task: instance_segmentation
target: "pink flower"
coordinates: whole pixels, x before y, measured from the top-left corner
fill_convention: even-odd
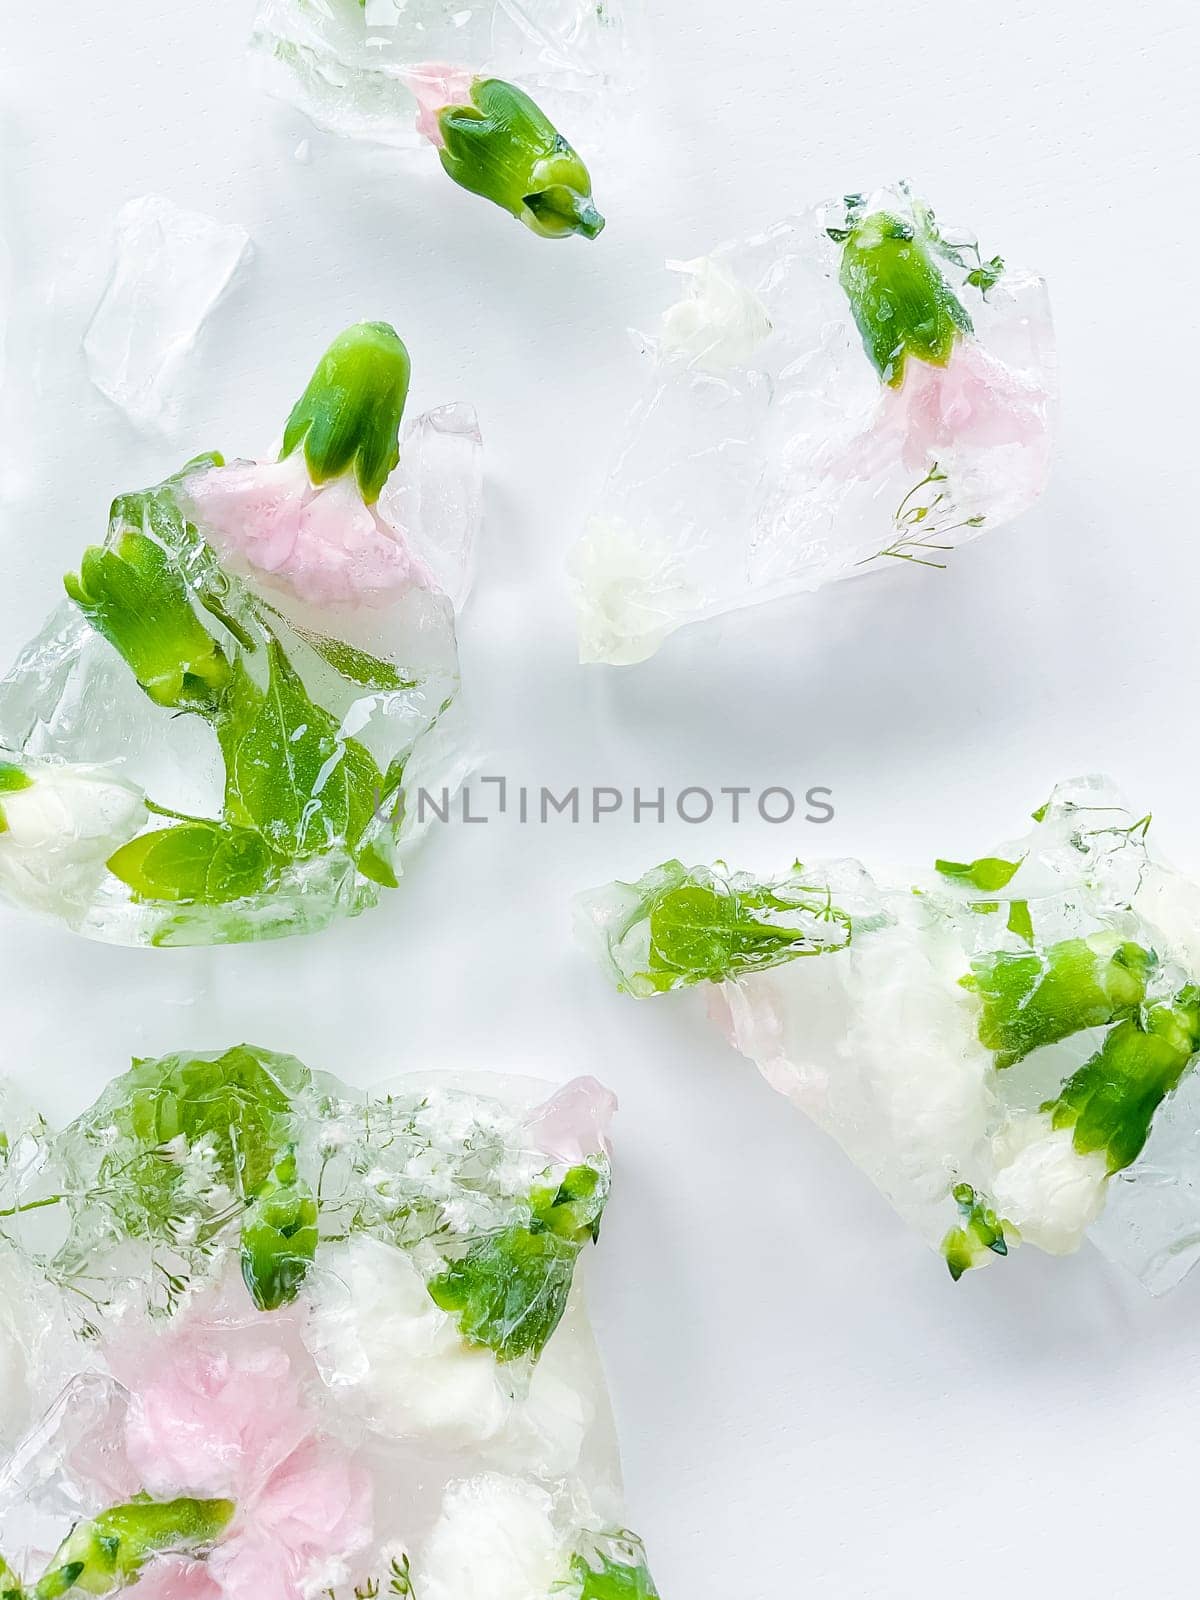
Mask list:
[[[1048,438],[1049,393],[989,353],[977,340],[963,335],[957,339],[946,366],[932,366],[912,356],[905,363],[904,381],[898,389],[887,388],[872,431],[883,438],[901,437],[903,464],[912,471],[921,471],[951,448],[982,450],[1008,445],[1043,446]]]
[[[417,131],[439,149],[445,146],[438,118],[439,113],[446,107],[471,103],[471,88],[476,76],[470,69],[445,63],[427,63],[409,69],[403,76],[403,81],[418,102]]]
[[[381,607],[412,586],[430,586],[429,573],[398,536],[364,500],[351,471],[318,487],[311,483],[302,450],[278,462],[240,462],[201,471],[185,481],[182,494],[185,509],[220,553],[240,555],[254,568],[269,575],[298,598],[320,607],[338,603]]]
[[[610,1150],[608,1133],[617,1105],[616,1096],[595,1078],[588,1076],[574,1079],[528,1115],[525,1127],[536,1148],[554,1160],[574,1164],[582,1163],[588,1157]]]
[[[286,1350],[254,1339],[256,1323],[247,1328],[173,1334],[140,1351],[127,1381],[131,1399],[125,1439],[127,1454],[147,1490],[161,1498],[191,1495],[230,1498],[238,1508],[228,1533],[203,1565],[172,1560],[154,1564],[139,1587],[166,1600],[300,1600],[315,1578],[345,1570],[345,1561],[369,1544],[371,1533],[371,1481],[340,1445],[315,1433],[315,1415],[304,1403]]]

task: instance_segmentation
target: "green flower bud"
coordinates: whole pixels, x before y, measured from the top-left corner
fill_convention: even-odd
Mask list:
[[[64,1541],[44,1576],[32,1592],[34,1600],[54,1600],[71,1592],[99,1596],[111,1595],[135,1581],[152,1555],[163,1553],[199,1554],[215,1543],[234,1517],[235,1505],[227,1500],[182,1499],[161,1503],[139,1498],[77,1525]]]
[[[502,79],[476,78],[471,85],[471,104],[445,106],[436,117],[443,141],[439,154],[445,171],[459,185],[496,203],[542,237],[561,238],[576,233],[593,240],[604,228],[604,220],[593,204],[590,174],[582,160],[530,97]]]
[[[996,953],[977,960],[963,985],[978,991],[984,1003],[978,1029],[981,1042],[996,1053],[996,1067],[1010,1067],[1037,1048],[1058,1041],[1084,1029],[1104,1026],[1131,1016],[1144,999],[1148,975],[1155,960],[1143,947],[1110,934],[1095,934],[1086,939],[1063,940],[1040,953]]]
[[[318,1205],[310,1189],[298,1177],[295,1148],[288,1148],[280,1157],[263,1187],[244,1215],[241,1239],[241,1262],[244,1281],[258,1310],[273,1311],[295,1300],[315,1257],[318,1241]]]
[[[1098,1150],[1105,1153],[1110,1174],[1132,1164],[1146,1143],[1154,1114],[1167,1095],[1177,1086],[1200,1047],[1200,987],[1188,986],[1171,1002],[1148,1006],[1143,1014],[1122,1021],[1110,1030],[1098,1051],[1065,1082],[1057,1098],[1043,1106],[1056,1128],[1073,1127],[1075,1148],[1082,1156]]]
[[[407,349],[393,328],[384,322],[362,322],[347,329],[336,338],[321,359],[303,395],[292,410],[285,429],[281,460],[303,445],[306,463],[313,482],[319,484],[339,476],[353,466],[365,503],[373,505],[399,458],[399,432],[409,388],[411,368]]]
[[[907,356],[912,355],[934,366],[946,365],[959,334],[972,332],[971,319],[934,261],[928,242],[909,221],[883,211],[857,218],[852,212],[848,228],[830,230],[831,237],[844,245],[839,280],[848,298],[866,351],[885,383],[898,388],[903,382]]]
[[[210,711],[230,679],[229,661],[197,615],[186,580],[166,549],[154,539],[123,522],[136,497],[114,503],[112,525],[108,542],[85,550],[78,575],[68,574],[64,580],[66,592],[96,631],[106,638],[128,663],[143,690],[158,705],[183,710]]]

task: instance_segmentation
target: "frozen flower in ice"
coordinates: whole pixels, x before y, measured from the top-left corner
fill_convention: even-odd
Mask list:
[[[668,309],[662,320],[660,347],[664,352],[684,357],[691,365],[712,373],[747,364],[772,331],[771,320],[759,297],[747,288],[723,262],[709,255],[685,262],[667,262],[671,269],[688,276],[688,296]]]
[[[542,237],[561,238],[575,233],[594,240],[605,225],[593,202],[590,175],[582,160],[533,100],[516,86],[499,79],[477,76],[457,66],[433,63],[410,69],[404,78],[419,104],[417,127],[437,149],[445,172],[460,186],[493,201]]]
[[[188,512],[223,553],[237,552],[257,571],[268,574],[300,598],[320,607],[334,604],[385,605],[408,587],[427,584],[428,574],[397,531],[384,522],[377,509],[379,493],[398,460],[398,436],[409,384],[409,359],[403,343],[386,323],[361,323],[344,331],[330,346],[287,424],[280,461],[209,466],[184,478],[181,495]]]
[[[682,567],[666,544],[620,521],[593,517],[570,557],[569,569],[579,608],[580,659],[584,662],[603,661],[631,665],[652,655],[694,603],[695,597]]]
[[[339,1444],[317,1433],[315,1416],[303,1402],[288,1354],[278,1346],[257,1344],[225,1327],[217,1336],[183,1330],[131,1355],[124,1377],[131,1396],[125,1443],[128,1455],[149,1493],[159,1497],[186,1493],[222,1496],[234,1502],[236,1512],[229,1529],[207,1561],[207,1573],[220,1600],[302,1600],[311,1574],[347,1560],[367,1545],[371,1532],[370,1482]],[[188,1580],[203,1595],[198,1577]]]
[[[551,1159],[573,1166],[610,1149],[608,1134],[617,1105],[616,1096],[595,1078],[589,1076],[574,1079],[532,1112],[526,1120],[525,1126],[537,1149]]]
[[[148,816],[140,789],[88,767],[58,763],[12,762],[0,758],[0,889],[15,899],[52,911],[90,892],[104,874],[106,858],[135,835]]]

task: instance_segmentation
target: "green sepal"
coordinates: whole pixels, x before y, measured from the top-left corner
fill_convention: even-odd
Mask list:
[[[284,1151],[243,1219],[241,1242],[241,1265],[244,1282],[258,1311],[274,1311],[294,1301],[314,1261],[318,1243],[318,1205],[310,1187],[299,1178],[294,1147]]]
[[[583,1163],[570,1168],[559,1184],[533,1188],[530,1197],[530,1207],[535,1223],[563,1238],[582,1243],[589,1239],[594,1242],[599,1238],[600,1222],[609,1196],[610,1182],[607,1169],[588,1163]]]
[[[444,145],[438,150],[444,170],[457,184],[496,203],[540,236],[559,239],[576,233],[593,240],[604,228],[604,220],[593,204],[591,178],[583,161],[531,98],[513,85],[494,78],[476,78],[471,85],[471,103],[445,107],[437,116]]]
[[[68,574],[64,580],[66,591],[94,629],[109,641],[130,666],[143,690],[158,706],[211,713],[229,680],[230,668],[225,654],[198,617],[187,582],[166,549],[148,535],[127,526],[111,535],[106,545],[89,547],[84,553],[78,574]]]
[[[568,1592],[574,1600],[658,1600],[659,1593],[644,1560],[635,1565],[631,1565],[612,1560],[606,1555],[599,1555],[600,1566],[596,1567],[582,1555],[576,1554],[572,1557],[570,1569],[571,1587]]]
[[[19,792],[33,786],[34,781],[15,763],[0,760],[0,795]],[[0,835],[7,830],[8,826],[2,803],[0,806]],[[3,1595],[0,1591],[0,1600],[3,1600]]]
[[[964,1183],[956,1186],[952,1192],[963,1220],[960,1225],[948,1231],[942,1243],[942,1252],[952,1279],[957,1282],[967,1271],[984,1264],[990,1254],[1005,1256],[1009,1253],[1003,1224],[994,1211],[978,1196],[970,1185]]]
[[[937,367],[946,365],[959,335],[972,332],[971,319],[937,265],[929,242],[910,221],[881,210],[862,217],[852,216],[847,230],[830,230],[833,234],[844,233],[839,280],[848,300],[865,349],[885,384],[898,388],[904,381],[906,359],[911,355]]]
[[[148,1559],[159,1553],[201,1554],[218,1540],[233,1518],[236,1506],[228,1500],[179,1499],[162,1503],[140,1498],[77,1524],[61,1545],[50,1566],[33,1591],[33,1600],[53,1600],[72,1592],[100,1596],[109,1595],[137,1580]]]
[[[979,993],[983,1003],[979,1024],[979,1041],[996,1053],[996,1068],[1008,1068],[1036,1049],[1088,1028],[1105,1026],[1133,1015],[1144,999],[1147,979],[1156,961],[1151,952],[1136,944],[1108,933],[1058,942],[1041,953],[997,952],[977,959],[963,985]]]
[[[1143,1150],[1158,1106],[1178,1085],[1200,1047],[1200,988],[1189,984],[1172,1002],[1149,1005],[1144,1011],[1117,1024],[1107,1034],[1098,1051],[1066,1080],[1056,1098],[1041,1107],[1050,1114],[1055,1128],[1073,1128],[1073,1146],[1082,1155],[1099,1151],[1105,1154],[1110,1174],[1129,1166]]]
[[[223,904],[263,890],[277,873],[279,864],[260,834],[250,829],[200,819],[141,834],[114,853],[107,863],[108,870],[130,888],[136,900],[212,904]]]
[[[407,349],[391,325],[381,322],[361,322],[340,333],[327,350],[286,423],[280,459],[288,457],[302,444],[311,481],[319,484],[342,475],[352,466],[366,505],[374,504],[399,458],[399,432],[408,393],[411,368]]]
[[[440,1308],[457,1316],[461,1337],[466,1345],[490,1349],[500,1363],[541,1354],[565,1313],[580,1245],[542,1227],[515,1225],[480,1239],[427,1286],[430,1296]]]

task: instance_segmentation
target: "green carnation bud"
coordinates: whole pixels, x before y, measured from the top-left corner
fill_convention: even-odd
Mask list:
[[[273,1311],[295,1300],[315,1257],[318,1241],[318,1205],[309,1187],[299,1179],[294,1147],[281,1154],[264,1186],[246,1212],[242,1225],[241,1258],[243,1277],[256,1307],[261,1311]]]
[[[496,203],[542,237],[561,238],[576,233],[593,240],[604,228],[604,220],[593,204],[590,175],[583,161],[530,97],[502,79],[478,78],[471,83],[471,103],[444,107],[437,119],[443,142],[439,152],[444,170],[459,185]]]
[[[959,334],[972,332],[971,319],[935,262],[927,240],[920,235],[912,222],[883,211],[852,219],[848,228],[831,230],[831,236],[843,245],[839,281],[849,300],[866,351],[886,385],[900,387],[909,354],[935,366],[946,365]]]
[[[231,1522],[236,1507],[228,1500],[182,1499],[161,1503],[139,1498],[77,1525],[64,1541],[44,1576],[32,1592],[34,1600],[55,1600],[66,1594],[110,1595],[134,1582],[151,1556],[161,1553],[199,1554],[215,1543]]]
[[[293,408],[285,429],[281,460],[303,445],[306,463],[313,482],[319,484],[341,475],[352,466],[365,502],[373,505],[399,458],[399,432],[409,388],[411,368],[407,349],[390,324],[364,321],[347,329],[335,339],[321,359],[302,397]]]
[[[1152,954],[1137,944],[1107,933],[1062,941],[1037,954],[999,952],[977,960],[964,986],[977,990],[984,1003],[979,1025],[980,1042],[995,1052],[997,1068],[1008,1068],[1036,1049],[1056,1042],[1084,1029],[1104,1026],[1131,1016],[1144,999],[1147,978],[1155,961]]]

